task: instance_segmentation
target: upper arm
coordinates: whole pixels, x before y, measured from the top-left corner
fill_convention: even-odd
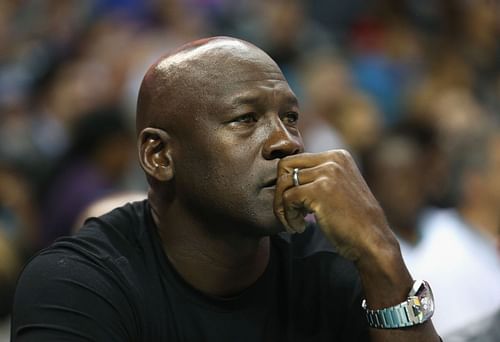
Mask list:
[[[133,339],[134,321],[133,311],[128,300],[117,278],[104,265],[79,256],[75,253],[71,254],[63,251],[51,251],[37,256],[27,265],[19,279],[14,300],[12,323],[12,341],[128,341]]]

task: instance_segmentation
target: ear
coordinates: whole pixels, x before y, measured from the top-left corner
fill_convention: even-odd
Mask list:
[[[174,168],[171,147],[171,139],[167,132],[161,129],[148,127],[141,131],[138,138],[138,149],[141,166],[148,175],[157,180],[162,182],[171,180],[174,175]]]

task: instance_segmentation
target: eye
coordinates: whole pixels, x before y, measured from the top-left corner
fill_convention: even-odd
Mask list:
[[[248,113],[237,117],[232,121],[238,123],[248,124],[252,123],[257,122],[257,115],[254,113]]]
[[[290,112],[286,112],[282,117],[283,122],[287,123],[285,124],[296,125],[297,123],[299,118],[299,114],[297,112],[291,111]]]

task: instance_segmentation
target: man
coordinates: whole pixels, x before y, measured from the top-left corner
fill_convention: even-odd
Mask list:
[[[406,300],[413,283],[401,257],[398,245],[381,211],[347,152],[335,151],[305,155],[297,125],[299,114],[297,100],[277,65],[262,51],[249,43],[232,38],[218,37],[194,42],[159,60],[145,75],[139,95],[137,118],[138,146],[141,164],[151,185],[147,200],[119,208],[99,218],[90,220],[75,237],[61,240],[32,260],[19,280],[14,306],[13,331],[15,341],[296,341],[366,341],[371,336],[373,341],[439,341],[430,321],[402,329],[369,329],[360,301],[364,295],[370,309],[389,308]],[[320,229],[313,224],[306,229],[305,213],[314,213]],[[335,245],[336,253],[326,243],[326,239]]]

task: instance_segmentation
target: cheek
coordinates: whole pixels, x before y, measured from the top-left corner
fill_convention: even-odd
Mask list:
[[[261,151],[262,141],[260,132],[256,131],[246,134],[229,130],[223,127],[211,127],[207,124],[203,130],[196,128],[196,132],[200,132],[204,134],[192,134],[181,141],[190,143],[182,144],[177,148],[178,153],[174,155],[176,186],[178,196],[182,197],[187,201],[194,202],[198,200],[208,202],[205,204],[241,211],[252,204],[258,194],[259,184],[262,180],[259,172],[262,172],[262,155]]]
[[[242,205],[246,198],[255,187],[255,175],[253,171],[251,158],[237,148],[233,148],[229,150],[224,146],[212,144],[210,150],[195,148],[192,149],[176,162],[176,183],[179,196],[189,196],[194,201],[198,198],[217,206],[233,206]]]
[[[208,171],[216,181],[222,185],[229,185],[242,187],[242,191],[254,177],[254,170],[259,157],[259,144],[249,137],[242,137],[235,134],[220,134],[220,132],[216,132],[213,139],[207,142],[207,146],[210,146],[209,150],[204,152],[203,165],[210,171]],[[196,153],[192,157],[197,158]]]
[[[229,155],[225,154],[217,157],[209,162],[210,167],[208,183],[216,195],[229,198],[236,200],[237,198],[242,199],[253,191],[256,186],[256,176],[253,167],[251,158],[246,157],[242,154],[234,155]]]

